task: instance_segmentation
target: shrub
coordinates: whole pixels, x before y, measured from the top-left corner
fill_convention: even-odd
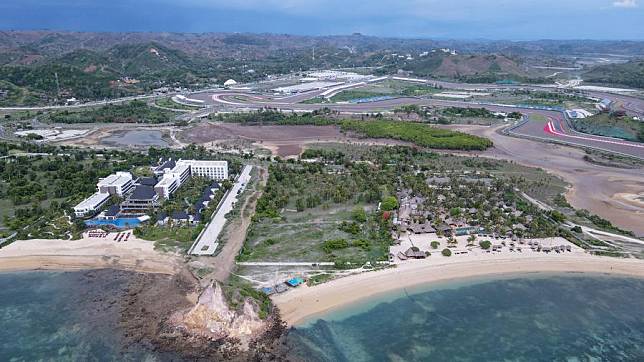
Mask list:
[[[362,121],[352,120],[345,120],[341,122],[341,128],[345,131],[353,131],[372,138],[389,138],[412,142],[423,147],[443,149],[474,150],[484,150],[492,146],[492,142],[488,139],[459,132],[443,129],[436,128],[423,123],[403,122],[388,120]]]
[[[370,245],[368,241],[363,239],[356,239],[358,240],[353,240],[351,244],[354,247],[358,247],[364,250],[368,250],[370,249]]]
[[[367,215],[365,211],[362,207],[357,207],[353,209],[352,214],[352,218],[357,222],[366,222],[367,220]]]
[[[436,249],[439,247],[440,243],[437,241],[432,241],[430,245],[431,245],[432,249]]]
[[[479,242],[479,246],[483,249],[486,250],[490,248],[491,246],[491,242],[488,240],[483,240]]]
[[[349,244],[347,240],[343,239],[330,239],[332,240],[327,240],[324,242],[323,249],[325,252],[329,253],[335,250],[343,249],[349,247]]]
[[[452,253],[450,249],[445,248],[445,249],[442,250],[441,254],[444,256],[448,257],[452,255]]]

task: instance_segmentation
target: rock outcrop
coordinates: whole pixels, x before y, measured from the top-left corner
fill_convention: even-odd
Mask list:
[[[247,347],[252,340],[266,331],[269,324],[258,316],[258,308],[252,300],[246,299],[240,312],[230,309],[220,284],[215,284],[206,288],[199,297],[196,305],[187,312],[178,312],[170,321],[178,328],[182,329],[191,334],[200,336],[215,340],[231,339],[238,340],[242,349]]]

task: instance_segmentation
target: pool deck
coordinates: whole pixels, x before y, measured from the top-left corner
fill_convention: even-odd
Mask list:
[[[238,196],[245,188],[251,178],[250,173],[252,169],[252,165],[245,165],[240,175],[236,181],[232,189],[228,192],[220,206],[211,220],[204,230],[197,239],[190,249],[188,254],[197,255],[213,255],[217,249],[219,244],[217,240],[226,222],[225,215],[229,213],[233,208],[234,203],[238,200]]]

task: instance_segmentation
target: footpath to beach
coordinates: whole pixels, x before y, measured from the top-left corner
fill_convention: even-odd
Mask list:
[[[279,307],[283,320],[292,326],[305,322],[325,313],[383,294],[397,290],[425,284],[477,277],[541,272],[546,273],[572,272],[587,273],[603,273],[644,278],[644,261],[636,259],[623,259],[582,254],[580,255],[541,255],[518,257],[509,256],[448,258],[442,257],[438,258],[405,262],[393,268],[357,274],[335,280],[313,287],[304,286],[273,296],[273,301]]]
[[[180,266],[180,258],[171,254],[163,254],[154,250],[153,242],[142,240],[130,235],[127,241],[118,242],[114,240],[115,232],[104,238],[93,238],[87,237],[77,240],[52,240],[42,239],[20,240],[0,249],[0,271],[47,270],[74,270],[107,268],[120,269],[151,273],[174,274]]]

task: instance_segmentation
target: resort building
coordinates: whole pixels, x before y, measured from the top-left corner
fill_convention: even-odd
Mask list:
[[[177,160],[179,161],[168,160],[153,170],[156,175],[162,176],[161,180],[154,186],[154,190],[158,194],[160,198],[169,199],[176,190],[192,176],[204,177],[215,181],[228,179],[228,165],[227,161]]]
[[[153,187],[144,185],[138,185],[134,190],[121,205],[122,211],[130,213],[144,213],[148,210],[156,208],[160,206],[159,197],[156,193]]]
[[[133,178],[132,174],[128,172],[117,172],[117,173],[110,175],[104,179],[100,179],[97,185],[98,191],[101,193],[106,193],[112,195],[118,195],[119,197],[123,197],[134,187]]]
[[[221,186],[216,182],[229,178],[227,161],[201,160],[175,160],[164,160],[159,166],[151,168],[156,177],[141,177],[135,181],[131,172],[118,172],[100,180],[97,184],[97,192],[74,207],[74,212],[77,217],[93,216],[102,208],[113,194],[125,200],[121,205],[120,209],[109,210],[102,218],[116,219],[119,212],[143,214],[149,210],[159,207],[161,200],[166,200],[193,176],[203,177],[213,180],[207,201],[204,194],[203,202],[210,201],[212,194]]]
[[[163,199],[169,199],[171,195],[178,189],[181,184],[179,177],[172,176],[170,175],[166,175],[154,186],[154,190],[159,197]]]
[[[214,180],[223,180],[228,178],[228,161],[196,160],[177,160],[177,166],[181,166],[185,165],[190,167],[190,172],[192,176],[198,176],[208,178]]]
[[[165,172],[170,170],[174,168],[176,166],[176,162],[171,159],[163,161],[159,166],[153,168],[153,173],[154,171],[155,176],[159,177],[164,175]]]
[[[94,215],[101,207],[105,205],[110,198],[110,194],[108,193],[97,192],[91,196],[84,200],[74,207],[74,212],[76,217],[82,217]]]
[[[120,212],[120,206],[119,204],[115,204],[110,206],[105,211],[100,214],[97,218],[105,220],[115,220]]]

